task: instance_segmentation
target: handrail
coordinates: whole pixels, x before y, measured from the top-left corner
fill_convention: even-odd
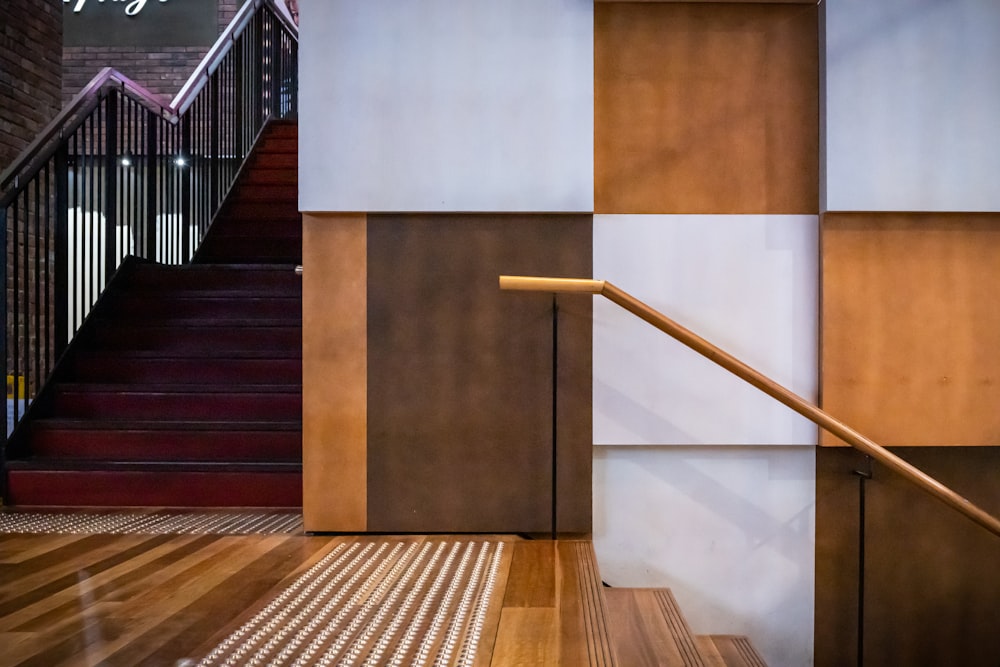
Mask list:
[[[253,0],[242,5],[232,20],[169,104],[120,72],[110,67],[102,68],[73,98],[0,175],[0,194],[12,183],[30,179],[38,165],[52,156],[57,149],[57,140],[76,130],[74,120],[82,121],[82,117],[98,103],[104,89],[114,87],[125,93],[154,113],[175,124],[192,104],[230,50],[233,43],[250,22],[255,12],[263,5],[269,5],[277,18],[293,36],[298,36],[298,28],[277,5],[275,0]]]
[[[10,184],[29,179],[33,175],[34,167],[51,157],[57,149],[57,140],[72,133],[85,116],[100,100],[103,91],[108,88],[114,88],[128,94],[139,103],[151,111],[167,120],[176,121],[176,116],[157,96],[111,67],[104,67],[90,80],[21,153],[18,157],[0,176],[0,190],[6,189]]]
[[[907,480],[994,534],[1000,537],[1000,520],[906,461],[856,431],[796,394],[607,281],[597,280],[517,276],[499,276],[500,288],[506,290],[589,293],[603,296],[674,338],[805,417],[860,451],[875,459]]]
[[[242,5],[226,28],[170,103],[170,108],[175,117],[184,114],[207,83],[231,47],[232,43],[243,31],[249,23],[254,13],[263,5],[269,5],[277,17],[294,37],[298,35],[298,28],[276,4],[274,0],[251,0]]]

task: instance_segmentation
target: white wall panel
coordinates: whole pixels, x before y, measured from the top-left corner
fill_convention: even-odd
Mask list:
[[[1000,169],[1000,100],[1000,3],[990,0],[826,0],[826,16],[826,210],[1000,211],[1000,188],[996,182]]]
[[[594,223],[594,278],[606,279],[810,401],[816,402],[818,382],[817,346],[818,224],[817,216],[596,215]],[[605,299],[596,299],[594,311],[593,371],[594,435],[595,444],[707,444],[816,444],[817,427],[756,389]]]
[[[593,2],[582,0],[301,0],[300,85],[300,136],[310,139],[300,144],[300,209],[307,211],[592,211],[593,201]]]
[[[602,578],[613,586],[670,587],[695,633],[748,635],[769,666],[806,667],[813,665],[815,514],[815,449],[811,447],[732,447],[728,448],[638,447],[596,447],[594,465],[594,543]]]

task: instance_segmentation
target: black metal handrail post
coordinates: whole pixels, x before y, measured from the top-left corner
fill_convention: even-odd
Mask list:
[[[169,160],[164,160],[162,165],[158,142],[157,123],[151,122],[147,124],[147,143],[145,167],[145,202],[144,225],[142,225],[142,255],[149,259],[156,259],[156,240],[158,188],[162,180],[160,176],[161,172],[170,168]]]
[[[124,157],[119,155],[118,134],[119,99],[117,91],[111,90],[105,99],[107,111],[105,124],[101,129],[105,135],[105,145],[104,168],[105,172],[104,189],[104,224],[102,233],[104,234],[104,261],[101,273],[105,280],[113,274],[117,264],[114,249],[118,219],[118,212],[119,166]],[[95,292],[104,287],[102,283],[95,288]],[[135,159],[132,155],[128,159]]]
[[[68,145],[64,142],[55,154],[54,166],[55,176],[55,211],[53,235],[53,252],[52,281],[54,286],[53,303],[53,357],[57,359],[62,355],[68,345],[69,331],[69,296],[65,287],[69,283],[68,250],[69,206],[69,164]]]
[[[859,479],[858,547],[857,608],[857,667],[863,667],[864,658],[865,612],[865,597],[866,541],[866,483],[873,478],[872,457],[866,455],[866,469],[852,471]]]

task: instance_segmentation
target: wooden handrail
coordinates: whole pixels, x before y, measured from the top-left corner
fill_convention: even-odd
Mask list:
[[[589,293],[600,294],[709,359],[828,431],[853,447],[871,457],[997,536],[1000,536],[1000,520],[935,479],[786,388],[607,281],[516,276],[500,276],[500,288],[506,290]]]

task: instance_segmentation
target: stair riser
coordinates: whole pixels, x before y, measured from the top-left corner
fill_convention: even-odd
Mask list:
[[[218,241],[208,240],[201,249],[201,261],[250,261],[301,264],[302,250],[301,241],[292,239],[276,238],[270,238],[266,247],[261,247],[261,239],[247,239],[239,237],[230,237]]]
[[[296,202],[268,202],[242,201],[238,200],[230,205],[226,206],[220,214],[232,219],[247,220],[263,219],[268,220],[282,220],[293,221],[300,215]]]
[[[109,359],[105,357],[91,357],[78,360],[75,366],[77,377],[89,382],[124,383],[134,383],[233,384],[280,384],[301,385],[302,363],[300,359],[283,360],[163,359]]]
[[[40,428],[32,433],[32,448],[36,457],[121,461],[219,461],[265,461],[296,462],[301,460],[301,432],[222,431],[156,430],[95,430]]]
[[[81,392],[62,391],[57,394],[54,401],[56,416],[69,418],[200,420],[229,421],[260,420],[295,420],[301,418],[302,410],[301,394],[167,394],[115,393],[101,391]]]
[[[289,217],[279,219],[268,217],[266,218],[247,218],[229,221],[228,219],[206,238],[206,242],[218,237],[235,238],[244,238],[249,237],[257,239],[258,244],[263,245],[260,238],[294,240],[301,244],[302,234],[301,220],[297,217]]]
[[[298,190],[297,185],[285,184],[255,184],[251,185],[241,184],[237,190],[237,194],[240,200],[248,202],[280,202],[288,205],[297,206]]]
[[[263,352],[272,351],[277,357],[294,356],[301,357],[302,330],[294,327],[281,328],[277,327],[269,328],[237,327],[226,328],[196,327],[171,328],[135,327],[104,325],[96,328],[91,343],[95,349],[106,349],[152,351],[183,356],[194,353],[200,356],[225,357],[227,352]]]
[[[130,291],[141,291],[150,290],[161,291],[188,290],[203,291],[220,290],[228,293],[239,292],[260,295],[292,296],[301,293],[301,278],[287,267],[264,270],[234,270],[227,268],[207,268],[197,265],[191,265],[183,268],[167,267],[155,267],[159,270],[137,270],[130,284]]]
[[[292,154],[297,155],[298,141],[296,136],[288,136],[272,135],[264,138],[257,147],[254,154],[255,157],[276,153]]]
[[[298,179],[297,169],[289,168],[271,168],[259,166],[255,166],[245,175],[244,179],[241,183],[244,185],[272,184],[273,185],[293,185],[297,187]]]
[[[124,319],[146,321],[151,318],[167,321],[178,319],[203,318],[213,320],[217,318],[266,319],[286,319],[293,323],[301,320],[301,300],[294,298],[271,297],[255,298],[239,298],[235,297],[221,298],[185,298],[165,297],[157,298],[128,296],[121,300],[118,311]]]
[[[298,159],[297,152],[289,152],[274,152],[262,153],[256,156],[250,166],[252,170],[256,168],[279,169],[288,169],[297,170],[298,166]]]
[[[101,506],[220,507],[302,507],[302,474],[290,473],[224,472],[211,473],[178,471],[162,472],[74,471],[46,471],[10,470],[8,493],[12,504],[24,506]]]

